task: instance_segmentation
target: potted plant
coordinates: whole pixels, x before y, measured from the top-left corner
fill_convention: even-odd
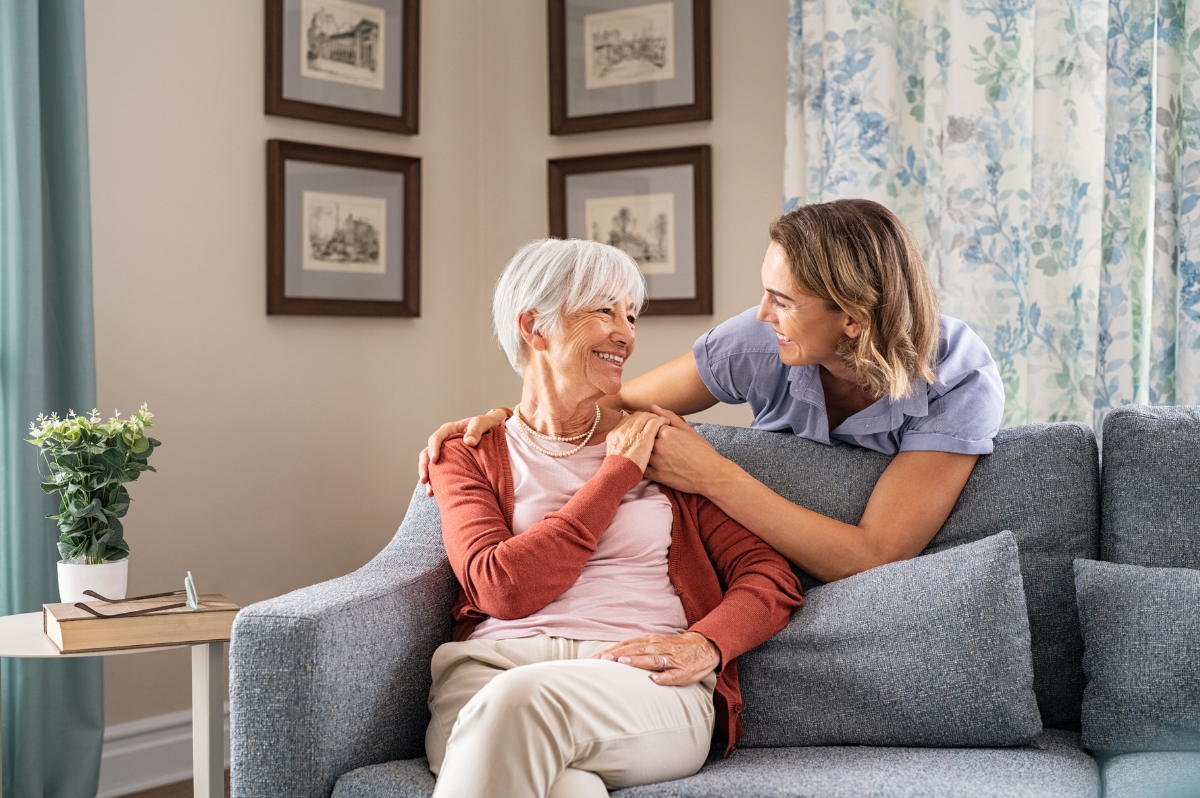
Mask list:
[[[57,493],[60,498],[59,513],[47,517],[57,521],[59,531],[58,550],[62,558],[58,563],[59,599],[65,603],[93,600],[82,593],[90,589],[110,600],[126,597],[129,547],[124,539],[121,518],[126,514],[131,500],[124,484],[137,480],[143,471],[156,471],[146,462],[160,442],[145,435],[145,428],[153,426],[152,415],[145,404],[127,420],[119,415],[102,424],[96,409],[84,417],[69,411],[67,418],[39,415],[36,423],[31,423],[31,444],[37,445],[48,470],[40,487],[48,494]]]

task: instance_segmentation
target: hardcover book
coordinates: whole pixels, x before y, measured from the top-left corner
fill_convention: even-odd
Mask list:
[[[109,602],[100,601],[86,602],[93,613],[74,604],[60,603],[43,605],[43,630],[61,653],[71,653],[230,641],[233,619],[240,607],[219,594],[201,595],[198,611],[179,605],[181,596]],[[103,616],[113,616],[135,612],[139,614],[120,617],[97,617],[96,612]]]

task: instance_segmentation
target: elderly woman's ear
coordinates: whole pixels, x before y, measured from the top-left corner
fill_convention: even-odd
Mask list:
[[[538,351],[544,351],[547,345],[545,338],[542,334],[534,329],[537,318],[537,313],[533,310],[528,310],[521,313],[518,317],[518,325],[521,337],[525,344]]]

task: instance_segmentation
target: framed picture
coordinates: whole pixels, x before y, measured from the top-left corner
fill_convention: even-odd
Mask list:
[[[418,133],[419,0],[266,0],[265,49],[265,112],[269,114],[411,134]]]
[[[700,146],[553,160],[549,161],[549,202],[551,235],[561,238],[591,239],[615,246],[634,256],[647,282],[649,302],[644,315],[712,314],[711,147]]]
[[[267,314],[393,316],[419,316],[420,204],[420,162],[417,158],[277,140],[268,140],[267,221]]]
[[[562,134],[711,119],[710,0],[548,0],[551,134]]]

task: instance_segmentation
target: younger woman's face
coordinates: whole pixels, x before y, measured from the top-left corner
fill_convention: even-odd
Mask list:
[[[800,291],[791,277],[785,253],[779,245],[772,241],[768,248],[761,270],[764,293],[757,312],[757,318],[770,324],[776,335],[781,361],[788,366],[825,365],[829,370],[839,373],[845,369],[836,349],[844,337],[857,337],[862,328],[843,311],[830,311],[825,300]]]

